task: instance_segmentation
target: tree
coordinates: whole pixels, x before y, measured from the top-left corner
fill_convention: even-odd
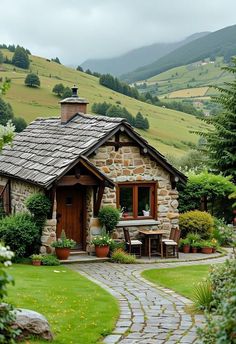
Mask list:
[[[54,58],[52,58],[51,61],[56,63],[61,64],[61,63],[58,57]]]
[[[30,61],[27,53],[25,49],[22,47],[17,46],[17,47],[13,56],[12,60],[12,64],[19,68],[28,69],[30,64]]]
[[[39,87],[40,85],[40,80],[38,76],[39,75],[33,74],[35,73],[31,73],[27,75],[25,79],[25,85],[29,87]]]
[[[207,138],[207,142],[206,147],[213,166],[216,170],[221,171],[225,175],[232,175],[235,183],[236,181],[236,78],[233,81],[225,83],[225,87],[214,86],[220,92],[219,96],[213,98],[218,104],[222,105],[223,110],[218,114],[209,118],[203,119],[209,124],[213,125],[214,130],[210,129],[207,133],[200,133]],[[232,58],[232,66],[224,67],[223,69],[234,75],[236,74],[236,58]]]
[[[56,84],[53,88],[52,92],[55,93],[60,97],[62,97],[63,93],[65,89],[65,87],[61,82],[60,84]]]
[[[9,120],[12,120],[14,116],[13,111],[11,105],[7,103],[1,98],[0,99],[0,125],[6,125]]]
[[[15,130],[16,132],[20,132],[24,130],[26,128],[27,124],[25,120],[23,119],[25,118],[19,117],[14,117],[12,121],[13,125],[15,126]]]
[[[82,71],[84,71],[82,67],[80,66],[79,66],[75,69],[78,71],[84,72]]]
[[[0,64],[2,64],[4,60],[4,58],[2,52],[0,50]]]
[[[140,113],[142,112],[138,112],[135,118],[135,127],[139,129],[145,129],[146,123],[145,125],[145,120],[142,114]]]
[[[71,88],[67,87],[66,86],[63,92],[62,96],[63,100],[64,98],[68,98],[72,96],[72,93]]]
[[[14,125],[12,125],[11,121],[8,121],[6,126],[0,125],[0,151],[1,151],[4,145],[12,142],[14,136],[14,132],[15,128]],[[8,82],[4,82],[2,86],[0,86],[0,101],[1,99],[1,95],[6,93],[6,91],[10,86]]]

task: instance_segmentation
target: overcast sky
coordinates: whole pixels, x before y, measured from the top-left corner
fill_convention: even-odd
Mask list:
[[[58,56],[62,63],[78,65],[88,58],[95,58],[116,56],[135,48],[158,42],[171,42],[180,40],[196,32],[207,31],[214,31],[224,27],[236,24],[236,0],[230,0],[9,0],[0,0],[0,43],[13,43],[22,45],[30,50],[33,54],[50,58]]]

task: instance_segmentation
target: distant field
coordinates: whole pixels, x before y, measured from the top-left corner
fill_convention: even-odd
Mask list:
[[[180,90],[172,92],[168,95],[168,98],[188,98],[197,97],[201,97],[205,96],[209,88],[207,87],[200,87],[196,88],[192,88]]]
[[[30,56],[31,62],[30,69],[39,75],[41,82],[41,86],[38,90],[24,86],[24,81],[25,77],[28,72],[10,65],[1,65],[6,71],[0,71],[0,77],[7,77],[11,79],[11,87],[4,99],[11,104],[16,115],[24,117],[28,123],[37,117],[58,116],[60,111],[59,106],[60,99],[52,93],[52,89],[55,84],[60,83],[71,87],[75,84],[79,85],[79,95],[89,100],[90,104],[88,110],[91,111],[91,105],[95,102],[101,102],[105,101],[114,104],[118,104],[126,107],[134,116],[139,111],[148,118],[150,125],[150,129],[146,132],[139,130],[140,134],[152,145],[164,154],[169,154],[178,156],[182,155],[190,149],[190,145],[198,142],[198,136],[189,131],[197,131],[205,129],[205,124],[193,116],[176,111],[158,107],[145,103],[136,100],[111,90],[100,85],[97,78],[53,62],[49,62],[44,58],[34,56]],[[3,54],[10,58],[13,55],[4,49]]]
[[[224,65],[223,58],[219,57],[214,61],[207,60],[204,62],[199,61],[191,64],[174,68],[145,80],[136,83],[141,87],[140,91],[145,92],[149,91],[160,97],[164,96],[168,96],[172,98],[183,98],[203,96],[215,95],[217,92],[212,88],[208,89],[210,85],[221,85],[225,82],[232,80],[232,76],[222,69]],[[192,89],[191,93],[185,93],[181,95],[182,91],[188,90]],[[206,92],[202,95],[205,87]],[[140,86],[145,83],[144,88]],[[175,92],[181,90],[180,94]]]

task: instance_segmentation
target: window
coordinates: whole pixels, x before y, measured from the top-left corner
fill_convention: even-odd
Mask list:
[[[11,209],[10,192],[10,183],[8,180],[5,185],[0,185],[0,211],[3,212],[8,215],[9,214],[11,213]]]
[[[156,210],[156,183],[126,183],[124,184],[119,184],[117,188],[117,206],[121,208],[123,212],[123,219],[155,218]]]

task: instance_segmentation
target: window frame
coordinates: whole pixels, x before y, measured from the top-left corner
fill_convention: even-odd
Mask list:
[[[123,217],[124,216],[121,217],[122,221],[125,220],[134,220],[153,219],[157,220],[157,183],[155,182],[147,182],[143,181],[141,182],[122,182],[117,184],[116,191],[116,200],[117,210],[120,206],[120,188],[123,187],[132,187],[133,191],[133,216]],[[140,187],[149,187],[150,189],[150,216],[138,216],[138,188]]]

